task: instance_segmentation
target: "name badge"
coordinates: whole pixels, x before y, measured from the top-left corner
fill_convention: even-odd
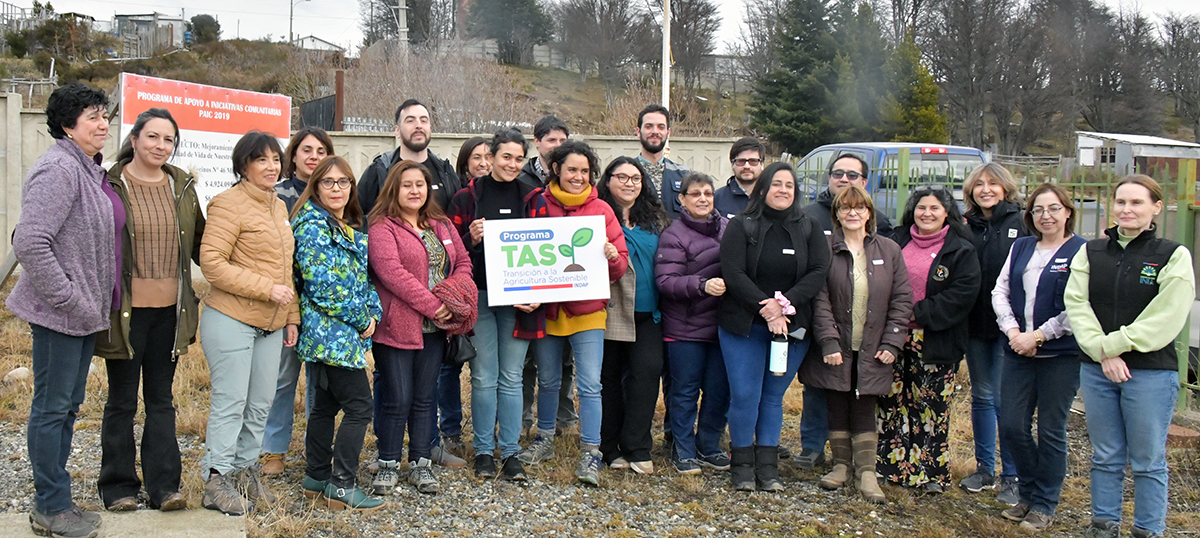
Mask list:
[[[446,239],[441,242],[445,245],[450,245],[453,243],[452,239]]]
[[[735,215],[734,213],[730,213],[726,215],[728,219],[732,219]]]
[[[884,260],[882,259],[876,259],[872,261],[873,265],[882,265],[884,264]]]
[[[829,236],[831,236],[832,231],[826,230],[824,232],[824,235]]]
[[[431,189],[436,190],[437,190],[441,187],[440,186],[436,184],[432,184],[434,185],[431,185]]]
[[[793,255],[795,254],[795,250],[793,249],[782,249],[782,254],[787,255]]]
[[[1008,238],[1017,238],[1018,236],[1018,230],[1016,229],[1010,228],[1008,231]]]
[[[1056,258],[1055,261],[1055,263],[1064,263],[1068,261],[1068,258]]]
[[[512,213],[512,209],[503,208],[499,210],[499,213],[503,215],[507,215]]]

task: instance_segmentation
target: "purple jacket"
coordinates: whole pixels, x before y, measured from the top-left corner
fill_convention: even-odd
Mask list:
[[[114,206],[102,186],[107,184],[106,171],[70,140],[60,139],[43,154],[31,169],[23,189],[21,215],[13,237],[13,249],[22,268],[19,279],[5,304],[11,311],[22,320],[71,336],[85,336],[108,329],[116,279]]]
[[[728,221],[714,212],[707,221],[698,221],[685,212],[661,234],[655,262],[656,282],[659,288],[664,338],[676,340],[706,342],[717,342],[717,335],[719,298],[708,294],[703,290],[707,279],[721,277],[720,256],[720,241]]]

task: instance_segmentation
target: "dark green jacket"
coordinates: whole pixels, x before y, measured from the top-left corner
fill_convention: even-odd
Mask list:
[[[186,171],[168,164],[163,166],[174,185],[179,231],[179,291],[176,307],[177,321],[173,357],[185,354],[189,345],[195,341],[199,315],[198,300],[193,289],[191,269],[193,260],[199,264],[199,249],[205,226],[205,222],[194,186],[195,178]],[[132,349],[129,342],[131,307],[132,301],[133,249],[132,223],[128,221],[122,232],[121,308],[112,312],[110,329],[98,335],[95,347],[95,355],[108,359],[132,359]],[[109,171],[108,180],[125,205],[126,214],[130,214],[130,205],[127,186],[121,176],[124,167],[131,159],[116,163]]]

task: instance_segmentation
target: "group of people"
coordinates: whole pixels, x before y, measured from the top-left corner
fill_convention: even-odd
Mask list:
[[[1179,383],[1173,344],[1195,294],[1189,251],[1154,232],[1164,195],[1155,180],[1138,174],[1121,179],[1112,200],[1116,225],[1090,243],[1074,234],[1075,208],[1070,194],[1052,183],[1039,185],[1024,197],[1005,168],[988,163],[965,179],[961,212],[951,187],[928,183],[912,190],[895,229],[869,192],[870,164],[854,154],[840,155],[828,165],[828,188],[807,205],[793,169],[783,162],[765,165],[765,147],[753,138],[738,140],[729,153],[734,174],[724,186],[665,157],[671,116],[664,106],[648,105],[636,120],[641,153],[606,164],[553,115],[534,125],[535,158],[523,133],[510,127],[464,143],[455,168],[428,150],[432,130],[428,107],[409,99],[395,111],[398,148],[377,158],[359,179],[320,128],[301,129],[284,149],[271,134],[250,131],[232,149],[235,183],[200,210],[193,174],[169,164],[180,131],[168,110],[141,112],[109,171],[99,166],[108,128],[106,95],[79,83],[56,89],[46,110],[54,144],[29,172],[13,244],[23,270],[6,306],[32,326],[35,388],[28,435],[36,495],[30,523],[40,535],[94,536],[101,517],[74,505],[65,466],[93,352],[106,359],[109,392],[102,425],[101,501],[109,511],[136,510],[143,485],[151,509],[185,509],[171,389],[177,360],[198,337],[210,370],[211,406],[205,439],[203,507],[238,515],[275,500],[261,475],[281,473],[291,440],[299,373],[306,372],[303,494],[336,509],[377,510],[403,476],[422,494],[439,491],[433,464],[464,467],[458,354],[469,337],[474,476],[527,481],[525,466],[552,459],[564,419],[579,421],[578,481],[598,486],[602,467],[654,474],[652,423],[662,385],[668,461],[679,474],[728,469],[734,490],[783,491],[778,471],[784,395],[797,375],[805,387],[800,466],[821,466],[829,443],[832,467],[818,482],[825,490],[852,486],[869,502],[886,503],[879,479],[935,495],[950,486],[948,432],[955,373],[965,356],[970,370],[977,470],[959,483],[971,493],[999,486],[1004,517],[1034,531],[1051,525],[1066,470],[1066,422],[1077,388],[1082,387],[1093,450],[1091,538],[1119,536],[1124,466],[1131,464],[1135,485],[1134,536],[1162,536],[1167,518],[1165,440]],[[602,215],[611,299],[489,307],[483,225],[487,220]],[[367,427],[373,422],[378,457],[369,489],[356,481]],[[138,478],[133,427],[141,385],[146,412]],[[211,286],[201,313],[189,270],[194,260]],[[526,412],[536,399],[533,441],[520,446]],[[1001,478],[994,475],[998,436]]]

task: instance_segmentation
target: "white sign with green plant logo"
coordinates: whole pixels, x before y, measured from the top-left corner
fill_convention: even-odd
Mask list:
[[[483,242],[487,272],[488,306],[604,299],[610,298],[608,262],[603,253],[606,240],[604,216],[591,216],[492,220],[484,221]]]

